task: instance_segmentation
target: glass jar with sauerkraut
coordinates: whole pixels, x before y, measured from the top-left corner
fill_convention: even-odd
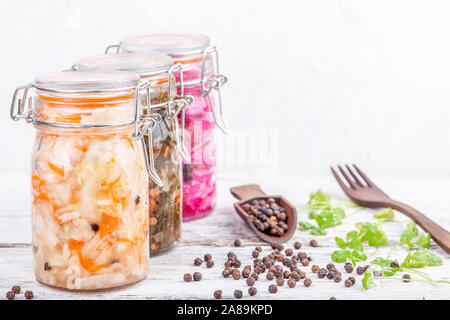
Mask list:
[[[127,52],[158,52],[170,55],[176,63],[181,64],[183,68],[184,84],[184,94],[194,96],[194,102],[186,111],[186,135],[190,137],[188,147],[190,154],[190,160],[185,160],[183,164],[183,221],[194,220],[208,215],[214,210],[216,199],[216,145],[214,134],[216,126],[224,132],[228,129],[223,116],[220,89],[227,80],[225,76],[219,74],[217,50],[214,46],[210,46],[210,41],[207,36],[200,34],[148,34],[146,35],[131,36],[122,40],[119,45],[110,46],[107,50],[115,47],[118,51]],[[178,89],[181,89],[180,80],[177,76]],[[213,93],[218,93],[214,98]]]
[[[46,285],[72,290],[95,290],[120,287],[144,279],[149,271],[149,235],[148,198],[149,174],[153,175],[151,154],[144,152],[142,137],[162,119],[156,114],[149,114],[144,117],[138,109],[138,97],[143,85],[138,74],[126,72],[93,72],[69,71],[37,77],[34,82],[16,89],[11,108],[11,117],[15,120],[24,119],[32,123],[37,130],[33,149],[31,177],[32,191],[32,235],[34,272],[37,280]]]
[[[84,70],[101,69],[131,71],[140,74],[141,78],[149,83],[148,89],[141,94],[140,101],[144,114],[159,114],[163,120],[154,129],[151,134],[144,134],[144,139],[149,152],[154,154],[154,168],[160,179],[158,183],[150,181],[149,192],[150,255],[153,255],[172,248],[180,241],[181,233],[182,207],[182,155],[189,157],[189,153],[184,149],[183,132],[177,119],[178,113],[183,120],[186,106],[192,102],[192,98],[185,96],[181,93],[177,95],[175,76],[181,73],[180,65],[173,66],[173,60],[167,55],[155,54],[119,53],[86,58],[75,65],[75,69]],[[180,124],[184,125],[184,119]]]

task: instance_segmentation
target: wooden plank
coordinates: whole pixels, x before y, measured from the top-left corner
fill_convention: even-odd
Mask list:
[[[215,289],[223,289],[225,299],[231,298],[235,289],[244,290],[244,297],[252,299],[272,298],[299,299],[328,299],[332,294],[339,299],[422,299],[450,299],[449,285],[433,285],[422,283],[404,283],[392,280],[383,280],[373,289],[364,291],[359,281],[355,287],[345,288],[342,282],[336,284],[330,280],[320,279],[310,272],[310,266],[300,268],[306,271],[313,281],[311,288],[306,288],[300,283],[294,288],[282,287],[276,295],[270,295],[267,290],[269,283],[263,275],[256,285],[258,295],[250,298],[247,293],[248,288],[243,280],[224,279],[221,275],[227,252],[232,251],[236,253],[244,265],[252,263],[251,252],[256,245],[263,245],[265,254],[270,252],[269,246],[263,244],[249,230],[235,213],[231,205],[234,200],[227,190],[230,186],[246,183],[241,179],[225,179],[220,181],[218,206],[214,214],[204,219],[183,224],[182,241],[175,249],[151,259],[151,272],[145,280],[135,285],[123,289],[93,294],[78,294],[48,288],[37,283],[32,273],[31,258],[29,206],[28,191],[23,191],[27,178],[23,176],[12,177],[0,181],[0,279],[0,300],[13,284],[19,284],[24,290],[29,289],[33,290],[37,299],[210,299]],[[385,179],[387,193],[397,189],[398,198],[410,203],[422,210],[448,228],[450,227],[450,217],[447,213],[448,206],[443,195],[430,192],[437,182],[443,191],[450,187],[450,180],[422,179],[403,180],[394,182]],[[342,236],[353,228],[356,222],[373,220],[372,216],[373,210],[365,210],[346,217],[342,225],[329,230],[327,236],[314,237],[305,232],[297,231],[289,245],[298,240],[304,244],[302,249],[313,257],[311,264],[325,265],[330,262],[330,255],[336,248],[334,236]],[[293,177],[280,179],[258,178],[264,190],[269,193],[282,194],[299,206],[307,200],[309,192],[321,187],[324,191],[331,192],[334,197],[344,198],[334,181],[326,178],[316,178],[302,179]],[[423,268],[434,279],[444,279],[449,280],[450,256],[433,244],[431,250],[443,257],[444,263],[442,267]],[[397,221],[386,223],[384,227],[392,246],[396,244],[408,219],[397,213]],[[201,257],[206,253],[212,253],[216,266],[208,270],[204,265],[196,268],[193,264],[194,258]],[[182,278],[184,273],[199,271],[203,274],[203,280],[199,282],[185,283]],[[391,256],[401,259],[406,255],[406,251],[398,247]],[[390,248],[382,248],[368,259],[386,255]],[[312,238],[319,240],[319,247],[313,249],[307,245]],[[232,245],[235,238],[242,239],[243,247],[236,248]],[[419,198],[415,195],[428,189],[426,196]],[[306,212],[300,212],[299,219],[306,219]],[[343,279],[347,276],[340,264],[339,268],[343,273]],[[375,249],[368,249],[368,253],[374,253]],[[410,191],[417,188],[417,193]]]

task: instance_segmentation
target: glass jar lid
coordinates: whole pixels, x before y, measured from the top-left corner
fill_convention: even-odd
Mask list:
[[[121,49],[126,52],[148,52],[155,51],[175,56],[200,52],[210,45],[210,40],[208,36],[201,34],[189,34],[167,33],[162,33],[158,34],[154,34],[140,35],[127,37],[121,41],[120,46]]]
[[[81,71],[86,70],[99,70],[106,69],[104,70],[127,71],[137,73],[143,76],[161,73],[162,72],[166,72],[173,66],[173,61],[170,56],[158,53],[151,54],[145,53],[119,53],[117,54],[106,54],[82,59],[81,61],[74,65],[74,68]]]
[[[128,90],[135,89],[138,85],[140,78],[139,74],[121,71],[108,71],[67,71],[43,75],[36,77],[33,85],[36,89],[53,92],[72,93],[89,93],[104,92]]]

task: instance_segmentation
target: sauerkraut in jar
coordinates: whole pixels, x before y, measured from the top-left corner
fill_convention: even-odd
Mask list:
[[[77,72],[51,74],[39,77],[32,84],[19,88],[14,95],[11,114],[14,120],[22,118],[32,122],[37,130],[32,157],[32,232],[34,273],[38,281],[51,286],[72,290],[95,290],[119,287],[136,282],[146,277],[149,269],[148,191],[149,181],[142,144],[137,140],[143,123],[134,123],[137,110],[136,98],[139,75],[125,72]],[[30,88],[35,90],[33,106],[25,107],[24,102]],[[23,90],[23,99],[16,100],[19,90]],[[150,120],[156,122],[157,116]]]
[[[215,47],[210,47],[210,41],[207,36],[199,34],[151,34],[127,37],[116,47],[125,52],[145,52],[156,51],[170,55],[176,63],[183,64],[184,94],[194,96],[194,102],[186,111],[186,133],[190,138],[190,161],[184,161],[183,166],[183,221],[194,220],[208,215],[213,211],[216,201],[216,144],[214,136],[216,126],[226,133],[227,127],[222,115],[220,88],[226,81],[226,77],[218,74],[217,53]],[[213,100],[213,92],[217,92],[217,99]],[[177,77],[178,88],[180,89],[180,78]]]
[[[121,53],[112,55],[105,55],[83,59],[75,67],[81,70],[92,69],[109,69],[135,72],[140,74],[142,78],[150,84],[148,88],[140,97],[140,103],[144,111],[144,115],[158,113],[163,120],[154,129],[151,135],[144,135],[148,151],[154,154],[155,169],[161,180],[159,184],[150,181],[149,192],[150,253],[153,255],[172,248],[180,241],[181,233],[182,187],[182,156],[185,152],[181,135],[183,130],[179,126],[176,116],[178,112],[184,113],[184,109],[187,105],[187,100],[180,96],[176,97],[175,75],[182,71],[179,67],[174,67],[172,60],[169,56],[158,54]]]

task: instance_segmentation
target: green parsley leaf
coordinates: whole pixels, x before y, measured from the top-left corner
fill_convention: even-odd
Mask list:
[[[393,211],[391,208],[387,208],[387,209],[379,211],[375,213],[374,214],[374,218],[381,221],[393,221],[395,216]]]
[[[351,252],[348,250],[337,250],[333,252],[331,256],[332,261],[338,263],[343,263],[347,261],[350,257],[351,256]]]
[[[408,268],[419,268],[427,266],[438,266],[442,265],[442,259],[438,256],[434,254],[427,249],[425,249],[415,252],[410,252],[403,262],[402,261],[401,267]]]
[[[310,193],[310,195],[309,200],[307,204],[308,208],[315,209],[324,209],[330,207],[331,207],[331,197],[329,194],[325,193],[322,192],[320,188],[314,193]]]
[[[311,234],[314,235],[325,235],[327,234],[326,231],[314,225],[309,222],[305,221],[300,221],[298,224],[300,230],[310,230]]]
[[[368,241],[369,246],[385,246],[389,244],[389,241],[386,234],[381,228],[381,224],[375,224],[368,222],[364,222],[366,223],[361,223],[357,224],[357,228],[360,229],[359,236],[361,242]]]
[[[378,257],[369,263],[383,267],[389,267],[392,261],[393,260],[386,259],[379,257]]]
[[[376,286],[375,285],[373,278],[372,272],[370,269],[365,271],[364,276],[362,280],[363,287],[367,290],[372,288]]]
[[[349,260],[351,260],[354,266],[357,262],[361,261],[366,261],[367,257],[364,253],[364,252],[357,250],[349,251],[351,250],[337,250],[332,253],[331,258],[333,262],[339,263],[343,263]]]
[[[420,232],[420,234],[416,225],[413,221],[411,221],[407,224],[406,228],[401,235],[400,239],[400,243],[406,245],[410,248],[417,246],[424,248],[428,248],[430,245],[430,236],[428,233]],[[417,241],[412,241],[417,237],[418,237]]]

